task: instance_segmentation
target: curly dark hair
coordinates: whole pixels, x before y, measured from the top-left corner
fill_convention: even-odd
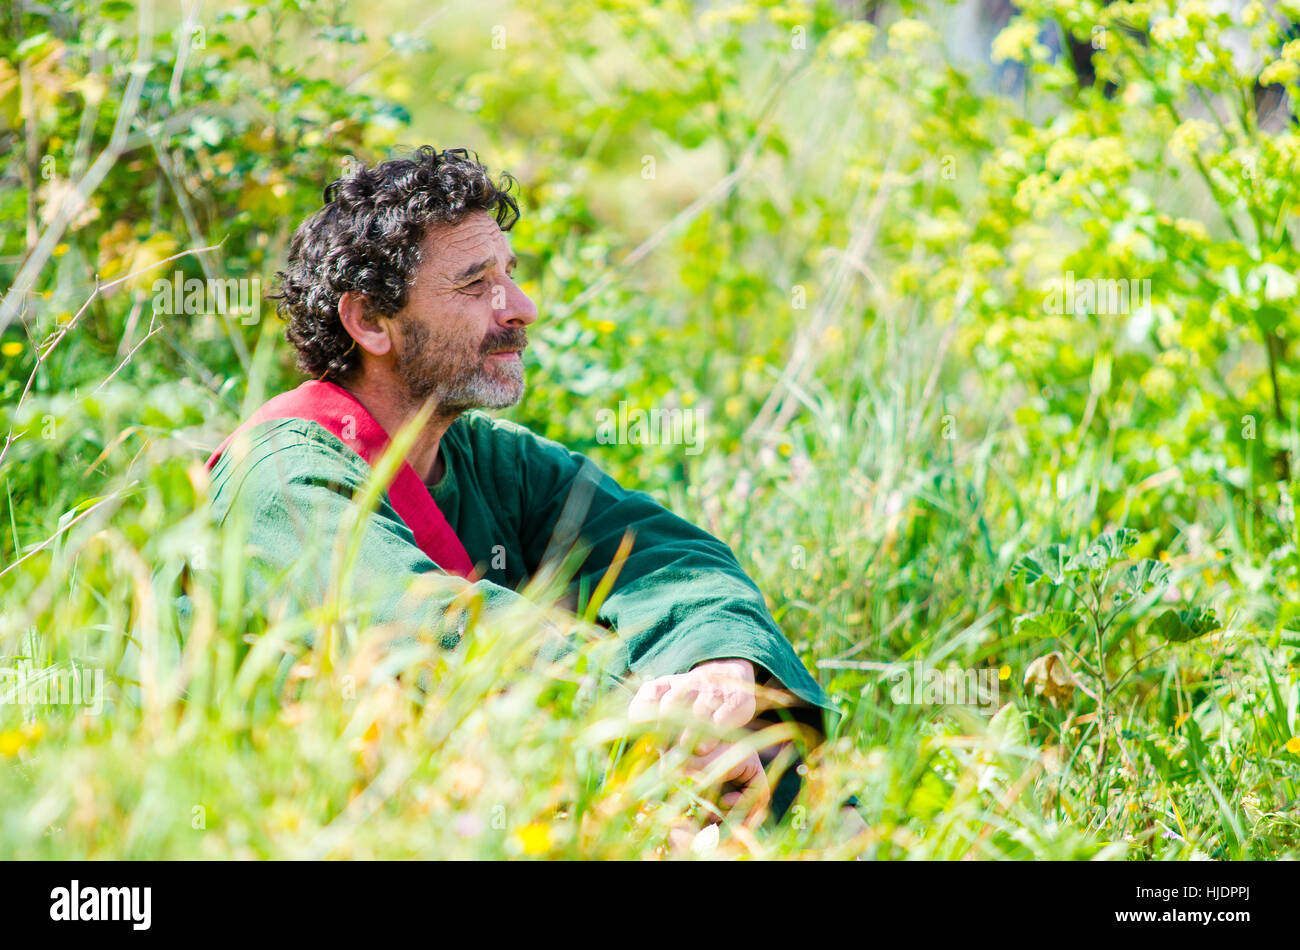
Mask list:
[[[509,192],[518,182],[506,172],[495,184],[475,153],[462,148],[439,150],[427,145],[416,149],[410,157],[390,160],[370,167],[362,166],[324,188],[325,205],[299,226],[290,242],[286,269],[277,273],[277,312],[287,323],[286,339],[296,348],[298,368],[315,377],[343,382],[359,368],[361,357],[338,315],[338,303],[344,292],[363,294],[369,312],[390,317],[402,309],[421,260],[421,247],[428,225],[438,222],[457,224],[473,211],[492,213],[502,230],[509,230],[519,218],[518,202]]]

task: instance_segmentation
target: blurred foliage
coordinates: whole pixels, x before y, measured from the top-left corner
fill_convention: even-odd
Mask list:
[[[269,300],[255,320],[214,313],[158,315],[156,278],[256,279],[269,292],[290,235],[334,177],[406,145],[466,146],[522,182],[522,217],[510,238],[541,314],[528,352],[529,392],[510,417],[595,458],[624,485],[644,489],[734,546],[800,653],[844,703],[844,722],[816,755],[790,822],[753,838],[729,830],[714,853],[891,857],[1274,857],[1300,850],[1300,562],[1296,537],[1298,128],[1290,110],[1300,92],[1300,5],[1027,0],[972,65],[953,55],[962,12],[949,3],[876,3],[862,20],[834,2],[544,2],[516,5],[258,0],[189,17],[192,6],[52,0],[0,8],[0,322],[5,530],[0,531],[0,665],[106,671],[106,711],[0,703],[0,855],[20,857],[653,855],[690,794],[619,719],[617,695],[591,692],[589,650],[543,665],[514,630],[479,629],[461,652],[420,644],[382,663],[367,648],[379,634],[354,623],[355,650],[336,668],[301,646],[303,632],[347,616],[343,603],[306,618],[243,597],[243,552],[209,524],[203,458],[250,408],[298,380]],[[1114,566],[1141,589],[1158,574],[1162,617],[1189,603],[1214,609],[1222,628],[1144,660],[1104,711],[1080,689],[1044,706],[1044,635],[1078,647],[1051,590],[1011,571],[1026,549],[1084,551],[1090,538],[1123,528],[1133,545]],[[896,663],[1003,670],[1001,711],[889,703],[883,684]],[[675,445],[601,444],[598,413],[620,403],[699,412],[702,454]],[[1152,629],[1120,622],[1092,657],[1104,679],[1119,676],[1154,643]],[[833,828],[837,803],[856,793],[869,832],[845,844]],[[1108,724],[1109,757],[1085,740],[1098,721]]]

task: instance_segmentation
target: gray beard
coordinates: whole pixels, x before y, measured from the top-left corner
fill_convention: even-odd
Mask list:
[[[516,405],[521,399],[525,390],[522,362],[497,362],[494,368],[486,364],[486,353],[462,354],[440,361],[435,356],[446,349],[430,342],[429,330],[417,322],[406,327],[405,344],[398,356],[395,369],[405,388],[410,404],[421,405],[431,399],[436,406],[435,415],[454,417],[467,410],[477,408],[498,409]],[[499,339],[493,343],[494,350],[502,345]]]

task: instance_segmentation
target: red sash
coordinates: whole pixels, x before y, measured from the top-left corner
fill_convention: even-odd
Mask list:
[[[271,398],[219,446],[206,463],[209,471],[238,434],[251,426],[271,419],[296,418],[317,422],[347,445],[373,469],[389,442],[388,434],[351,393],[334,383],[310,379],[294,389]],[[408,462],[403,461],[388,489],[389,498],[395,511],[411,530],[418,546],[443,570],[472,580],[473,563],[465,549],[433,499],[429,490]],[[354,433],[344,434],[349,424]]]

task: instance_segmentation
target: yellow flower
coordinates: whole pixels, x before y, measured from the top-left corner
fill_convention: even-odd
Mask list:
[[[61,242],[55,246],[52,252],[53,256],[57,257],[61,256],[67,252],[69,248],[69,244]]]
[[[998,671],[998,676],[999,680],[1004,681],[1009,680],[1011,673],[1011,669],[1009,665],[1002,665]]]
[[[876,31],[873,25],[864,21],[852,21],[834,29],[828,37],[828,51],[832,56],[842,59],[859,59],[866,56]]]
[[[1037,25],[1017,18],[1003,29],[994,40],[992,46],[992,60],[996,63],[1006,61],[1026,62],[1031,58],[1044,58],[1048,53],[1047,48],[1038,42],[1039,29]]]
[[[1170,148],[1173,153],[1181,158],[1187,159],[1195,155],[1205,143],[1216,137],[1214,126],[1208,121],[1201,119],[1191,119],[1183,122],[1173,132],[1170,142]]]
[[[1201,0],[1186,0],[1179,8],[1179,15],[1190,25],[1200,27],[1206,26],[1212,17],[1206,3]]]
[[[1288,59],[1281,59],[1273,62],[1262,71],[1259,78],[1260,84],[1265,86],[1270,85],[1291,83],[1300,77],[1300,65]]]
[[[21,354],[24,350],[24,345],[19,341],[7,341],[0,345],[0,354],[6,357],[13,357]]]
[[[791,28],[801,25],[805,26],[813,20],[813,12],[804,4],[774,6],[766,11],[770,21],[776,25]]]
[[[1201,242],[1208,242],[1210,238],[1209,232],[1200,221],[1186,218],[1177,218],[1174,223],[1175,230],[1184,237]]]
[[[1158,21],[1151,26],[1150,34],[1158,45],[1167,45],[1187,34],[1187,23],[1179,18],[1170,17]]]
[[[611,333],[615,330],[616,326],[614,322],[609,320],[601,320],[596,324],[596,328],[600,333],[605,334]]]
[[[930,26],[918,20],[912,19],[903,19],[892,25],[888,33],[887,44],[890,50],[905,52],[911,51],[922,44],[933,40],[938,37]]]
[[[41,738],[44,733],[43,727],[38,723],[24,724],[20,729],[7,731],[0,734],[0,757],[7,758],[14,757],[21,751]]]
[[[1294,755],[1300,755],[1300,736],[1292,736],[1287,742],[1285,747],[1288,752]]]
[[[742,25],[754,22],[759,12],[748,4],[740,3],[731,6],[725,9],[712,9],[705,12],[699,19],[699,24],[702,29],[708,29],[719,24],[729,25],[734,24]]]
[[[536,855],[546,853],[551,848],[551,839],[549,827],[546,823],[534,822],[519,829],[515,834],[525,855]]]
[[[788,442],[783,442],[778,445],[778,450],[781,455],[786,458],[790,457],[793,451],[793,446]]]
[[[1145,372],[1142,377],[1141,384],[1143,391],[1159,398],[1163,398],[1173,392],[1178,384],[1178,379],[1172,371],[1163,366],[1155,366]]]
[[[1083,165],[1092,171],[1101,173],[1109,177],[1118,176],[1130,169],[1133,163],[1119,138],[1112,136],[1104,136],[1091,141],[1083,150]]]

